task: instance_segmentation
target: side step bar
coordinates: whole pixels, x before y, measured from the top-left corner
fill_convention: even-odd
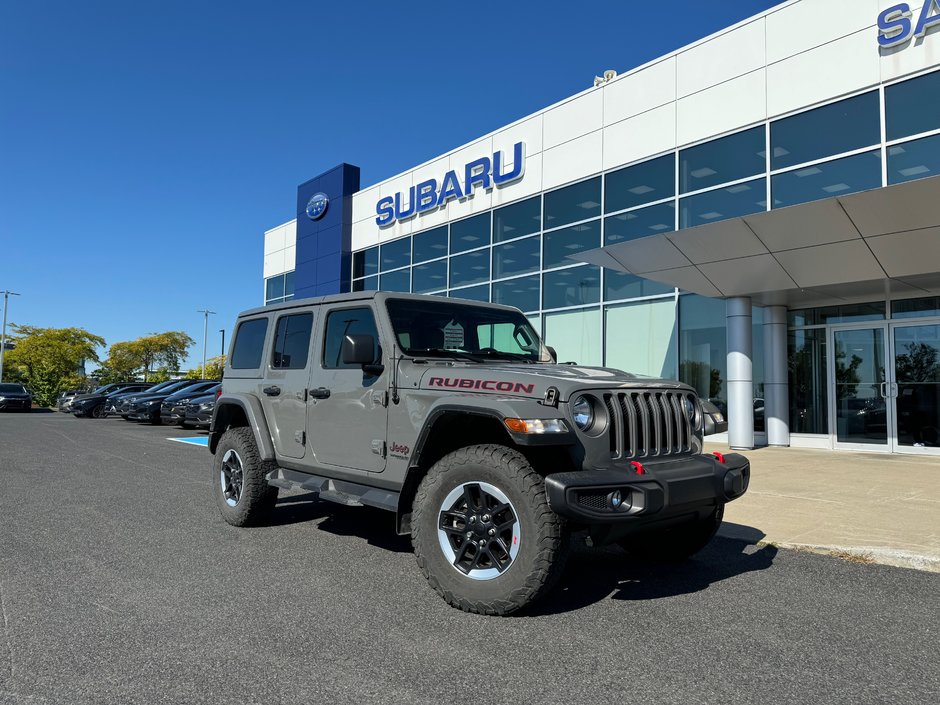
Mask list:
[[[283,489],[297,489],[315,493],[320,499],[348,506],[371,506],[393,512],[398,510],[399,493],[349,482],[331,479],[279,467],[267,475],[268,484]]]

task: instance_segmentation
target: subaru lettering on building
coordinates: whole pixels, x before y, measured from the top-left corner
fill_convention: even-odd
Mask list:
[[[883,48],[891,48],[904,43],[913,37],[922,38],[933,28],[940,24],[940,0],[927,0],[921,10],[916,25],[912,24],[913,14],[911,7],[908,3],[900,3],[884,10],[878,17],[879,34],[878,39],[879,45]]]
[[[499,151],[494,152],[492,158],[484,156],[465,165],[461,179],[456,170],[447,171],[440,183],[433,178],[411,187],[406,195],[401,192],[380,199],[376,206],[377,217],[374,222],[381,227],[390,225],[396,221],[405,220],[421,213],[428,212],[443,206],[453,199],[463,200],[472,198],[476,189],[481,188],[488,191],[495,186],[499,187],[521,179],[524,175],[525,147],[524,142],[517,142],[513,148],[513,166],[506,171],[503,154]]]

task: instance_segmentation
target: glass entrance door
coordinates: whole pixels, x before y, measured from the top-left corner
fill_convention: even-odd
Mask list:
[[[887,373],[887,325],[831,329],[831,338],[829,367],[831,371],[830,398],[830,419],[834,447],[841,449],[891,450],[892,410],[887,402],[890,395]]]
[[[893,368],[893,378],[889,391],[896,421],[896,432],[894,436],[894,445],[897,451],[908,453],[940,454],[940,323],[923,325],[897,324],[891,325]]]

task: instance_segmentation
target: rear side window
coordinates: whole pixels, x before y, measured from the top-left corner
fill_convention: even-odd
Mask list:
[[[277,322],[273,350],[271,360],[271,367],[277,369],[302,369],[306,366],[312,327],[312,313],[307,313],[282,316]]]
[[[238,327],[232,352],[231,367],[235,369],[256,369],[260,367],[262,358],[264,341],[268,322],[267,318],[261,318],[242,322]]]
[[[373,313],[370,308],[354,308],[350,309],[335,310],[329,313],[327,320],[323,365],[324,369],[361,369],[358,365],[344,365],[341,358],[342,341],[346,335],[372,335],[375,342],[374,360],[379,360],[381,356],[377,329]]]

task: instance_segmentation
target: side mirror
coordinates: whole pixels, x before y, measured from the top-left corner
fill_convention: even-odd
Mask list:
[[[704,414],[704,436],[727,432],[728,428],[728,422],[724,415],[716,405],[706,400],[701,400]]]
[[[553,362],[557,363],[557,354],[556,350],[552,347],[546,345],[546,348],[550,355],[553,361]]]
[[[344,365],[371,365],[374,361],[375,339],[370,335],[356,335],[348,334],[344,336],[341,349],[341,359]]]

